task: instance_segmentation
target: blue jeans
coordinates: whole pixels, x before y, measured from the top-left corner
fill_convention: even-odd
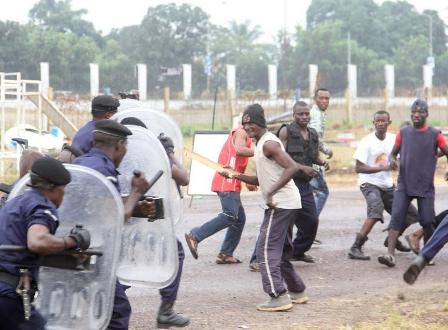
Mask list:
[[[239,243],[246,219],[244,208],[242,206],[239,192],[217,192],[222,208],[222,212],[218,214],[218,216],[198,227],[192,229],[191,233],[195,239],[199,242],[223,229],[228,228],[225,238],[222,244],[220,253],[229,256],[233,256],[233,253]]]
[[[325,179],[325,173],[324,175],[325,170],[321,168],[320,171],[320,175],[314,178],[310,181],[310,183],[312,187],[317,211],[317,215],[320,216],[320,214],[323,209],[328,197],[329,193],[328,187],[326,182]]]

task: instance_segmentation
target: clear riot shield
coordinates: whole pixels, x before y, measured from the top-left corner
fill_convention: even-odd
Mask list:
[[[170,116],[162,112],[148,108],[143,103],[139,106],[130,107],[130,104],[126,104],[124,107],[120,106],[117,113],[111,118],[117,120],[118,122],[127,117],[135,117],[143,121],[149,130],[157,136],[161,133],[163,133],[173,139],[175,150],[175,154],[182,164],[183,150],[183,137],[179,127]]]
[[[39,311],[48,321],[45,329],[87,329],[94,330],[106,328],[111,318],[115,291],[116,271],[118,264],[121,242],[121,233],[123,226],[124,212],[121,198],[113,185],[101,174],[91,169],[82,166],[66,164],[66,168],[70,171],[72,181],[66,186],[63,202],[58,210],[60,221],[56,236],[66,235],[76,225],[82,225],[91,233],[91,246],[88,250],[95,250],[102,255],[92,255],[88,260],[88,265],[82,270],[65,269],[41,266],[39,274],[39,294],[36,305]],[[8,198],[13,198],[28,189],[26,185],[29,181],[29,175],[25,175],[15,186]]]
[[[156,287],[165,287],[173,281],[176,275],[178,264],[177,247],[172,210],[175,206],[171,192],[171,168],[165,150],[155,135],[147,129],[131,125],[127,127],[133,132],[128,138],[127,152],[118,169],[120,186],[123,194],[129,194],[131,187],[131,182],[134,170],[141,170],[149,181],[160,169],[164,173],[145,195],[154,196],[163,202],[163,217],[151,222],[146,218],[132,217],[129,222],[125,224],[123,231],[121,256],[117,274],[121,283],[133,286]]]
[[[135,117],[144,122],[147,127],[153,134],[157,136],[161,133],[163,133],[172,138],[174,144],[176,157],[182,164],[183,148],[183,136],[178,126],[169,116],[162,112],[146,108],[143,103],[135,100],[130,100],[131,102],[123,104],[124,110],[121,105],[118,112],[111,118],[120,122],[123,119],[127,117]],[[182,196],[180,192],[180,187],[177,186],[173,180],[169,183],[172,185],[171,192],[171,196],[175,204],[173,210],[172,208],[174,223],[177,224],[183,219],[183,203]],[[140,106],[132,108],[127,106],[131,104],[135,104],[140,103]]]

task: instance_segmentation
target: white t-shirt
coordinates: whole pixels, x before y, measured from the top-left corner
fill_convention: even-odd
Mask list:
[[[279,138],[270,132],[266,132],[257,143],[255,150],[254,156],[256,164],[256,170],[260,188],[265,202],[266,202],[266,192],[277,182],[284,170],[278,163],[273,160],[268,158],[264,155],[263,148],[265,142],[272,141],[279,143],[284,152],[284,147]],[[273,196],[273,202],[277,204],[275,207],[285,209],[298,209],[302,208],[299,190],[292,179],[288,183],[277,191]]]
[[[376,137],[375,132],[373,132],[366,136],[361,140],[353,157],[356,160],[370,166],[377,166],[381,164],[387,165],[389,156],[393,148],[395,141],[395,134],[387,133],[385,139],[381,140]],[[389,188],[393,186],[393,179],[390,171],[383,171],[370,174],[358,173],[358,184],[369,183],[375,185],[381,188]]]

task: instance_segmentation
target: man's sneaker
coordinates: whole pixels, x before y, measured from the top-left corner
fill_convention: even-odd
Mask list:
[[[292,261],[302,261],[308,263],[315,263],[315,259],[310,255],[303,253],[305,254],[297,255],[299,256],[294,256],[289,260]]]
[[[396,250],[397,250],[401,252],[410,252],[411,250],[411,248],[405,245],[398,239],[397,238],[396,247],[395,245]],[[384,242],[384,246],[387,247],[388,247],[388,238],[387,236]]]
[[[286,293],[283,294],[277,297],[271,297],[270,300],[265,303],[256,306],[257,310],[262,311],[274,312],[277,311],[285,311],[290,310],[293,306],[290,296]]]
[[[379,263],[383,264],[389,267],[394,267],[395,265],[395,257],[389,254],[384,254],[386,255],[380,255],[378,258]]]
[[[411,285],[414,284],[418,277],[420,273],[426,265],[427,263],[423,256],[419,255],[414,260],[408,268],[403,275],[403,278],[405,282]]]
[[[260,270],[259,263],[257,262],[253,262],[249,264],[249,270],[253,272],[260,272]]]
[[[309,299],[306,294],[304,290],[303,292],[295,293],[297,292],[289,292],[289,295],[291,299],[291,302],[295,304],[303,304],[307,303]]]
[[[185,236],[186,242],[192,255],[195,259],[198,259],[198,252],[197,250],[198,246],[198,242],[191,233],[186,233]]]
[[[318,239],[314,239],[313,244],[314,245],[318,246],[322,245],[322,241]]]

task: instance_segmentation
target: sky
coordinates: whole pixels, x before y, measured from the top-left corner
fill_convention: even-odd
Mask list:
[[[234,20],[240,23],[249,20],[255,25],[259,25],[264,33],[263,40],[268,42],[273,40],[278,31],[286,27],[288,31],[292,32],[298,23],[304,28],[306,24],[306,11],[312,0],[263,0],[259,1],[253,0],[186,0],[182,1],[172,0],[165,1],[161,0],[126,0],[122,1],[90,0],[72,0],[72,8],[77,9],[85,8],[89,13],[83,17],[92,22],[97,30],[101,30],[106,34],[113,28],[120,28],[124,26],[139,24],[146,13],[148,7],[174,2],[178,4],[187,3],[200,7],[209,14],[213,23],[226,26],[229,21]],[[8,2],[8,6],[2,6],[0,13],[0,20],[11,20],[23,23],[27,22],[29,9],[39,0],[18,0]],[[408,0],[420,12],[426,9],[431,9],[439,11],[439,15],[448,25],[448,2],[444,0]],[[374,0],[379,4],[383,0]]]

